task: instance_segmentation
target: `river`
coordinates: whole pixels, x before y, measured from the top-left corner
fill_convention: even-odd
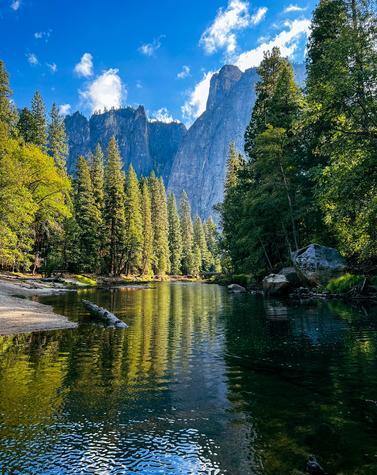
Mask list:
[[[79,328],[0,338],[0,474],[240,474],[286,475],[303,472],[308,455],[315,454],[329,474],[377,474],[377,307],[347,305],[337,301],[290,304],[247,294],[231,295],[224,287],[195,283],[160,283],[145,289],[82,290],[38,299],[80,323]],[[129,329],[108,329],[92,320],[81,304],[83,297],[108,308],[129,324]]]

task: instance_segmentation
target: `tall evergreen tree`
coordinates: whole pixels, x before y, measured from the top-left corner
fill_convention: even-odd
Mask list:
[[[20,111],[19,118],[17,125],[17,128],[20,135],[26,143],[33,143],[34,138],[36,134],[35,133],[35,128],[34,123],[33,116],[30,110],[25,107]]]
[[[153,241],[154,243],[153,234],[151,202],[150,191],[146,180],[143,180],[142,185],[142,206],[143,228],[142,262],[141,268],[142,272],[142,275],[149,276],[152,274],[152,265],[154,261],[153,248]]]
[[[91,175],[93,187],[93,191],[96,205],[102,216],[105,202],[104,187],[104,156],[100,144],[97,144],[95,151],[91,158]]]
[[[178,275],[181,273],[182,251],[183,250],[182,237],[180,221],[176,203],[175,195],[171,193],[168,198],[169,231],[169,242],[171,273],[174,275]]]
[[[187,193],[183,191],[181,195],[180,204],[180,217],[182,236],[183,249],[182,252],[182,269],[183,273],[188,274],[193,274],[195,269],[194,268],[193,241],[193,227],[191,213],[191,208]],[[195,263],[197,265],[197,259]]]
[[[63,117],[59,113],[58,107],[53,103],[50,115],[51,119],[50,123],[48,127],[48,143],[49,153],[54,159],[57,168],[66,173],[66,162],[68,154],[68,145],[64,122]]]
[[[207,245],[210,255],[210,265],[209,272],[220,272],[221,270],[220,252],[219,243],[219,233],[215,224],[211,216],[210,216],[203,225],[206,239]]]
[[[126,273],[133,274],[140,272],[142,264],[143,234],[143,222],[141,193],[137,176],[132,165],[130,165],[127,175],[126,182],[126,197],[125,202],[126,224]]]
[[[31,132],[31,142],[40,147],[42,151],[46,152],[47,150],[48,137],[47,132],[47,126],[45,108],[44,102],[41,94],[37,91],[34,95],[32,101],[31,110],[32,118],[32,122],[33,128]]]
[[[125,231],[126,222],[125,217],[125,201],[124,182],[125,182],[121,159],[117,143],[115,137],[112,137],[108,145],[106,169],[105,172],[105,206],[104,215],[106,243],[107,270],[112,275],[120,275],[124,268],[126,254],[125,243],[126,238]]]
[[[286,59],[282,58],[281,53],[279,48],[275,47],[271,51],[264,52],[264,57],[257,71],[260,79],[256,85],[256,92],[257,98],[251,115],[251,119],[245,133],[245,152],[247,156],[252,157],[253,151],[255,144],[256,136],[265,129],[268,123],[266,113],[270,102],[274,93],[278,77],[282,66],[288,63]]]
[[[0,60],[0,139],[10,135],[14,130],[17,116],[14,108],[11,102],[12,91],[9,84],[9,78],[3,61]]]
[[[101,217],[95,202],[91,178],[89,165],[87,161],[84,157],[80,156],[77,162],[75,201],[75,218],[78,228],[79,270],[89,272],[95,271],[98,267],[100,240],[100,231]]]
[[[211,261],[204,230],[202,221],[199,216],[196,216],[193,227],[194,237],[194,248],[199,248],[200,250],[201,261],[200,264],[200,272],[208,272],[210,267]]]
[[[377,76],[377,53],[376,49],[377,27],[376,9],[373,3],[362,0],[322,0],[314,12],[312,29],[308,52],[308,87],[310,148],[318,162],[324,167],[320,174],[317,170],[318,182],[317,193],[329,230],[335,231],[340,249],[345,252],[363,260],[377,257],[377,220],[377,207],[374,197],[377,184],[376,162],[377,138],[377,101],[375,87]]]

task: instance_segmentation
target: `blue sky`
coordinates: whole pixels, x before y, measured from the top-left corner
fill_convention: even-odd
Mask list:
[[[306,41],[315,0],[282,1],[268,0],[247,1],[243,0],[109,0],[105,2],[98,0],[0,0],[0,58],[4,60],[9,73],[17,107],[28,106],[35,89],[41,92],[49,109],[53,101],[65,112],[81,111],[87,115],[106,106],[144,105],[150,115],[169,121],[173,118],[189,124],[204,110],[211,75],[226,63],[236,64],[243,70],[258,64],[264,50],[276,44],[295,62],[303,61]]]

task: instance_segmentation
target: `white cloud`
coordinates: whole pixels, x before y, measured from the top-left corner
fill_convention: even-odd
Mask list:
[[[68,114],[69,113],[71,109],[71,105],[69,104],[61,104],[59,107],[59,113],[64,116]]]
[[[10,5],[11,8],[15,11],[16,11],[20,8],[21,2],[20,0],[13,0]]]
[[[291,4],[284,9],[284,13],[296,12],[300,12],[306,10],[306,8],[298,6],[298,5]]]
[[[40,64],[39,63],[37,56],[33,53],[29,53],[25,56],[27,56],[27,61],[28,59],[29,64],[34,65]]]
[[[309,35],[311,22],[307,19],[301,19],[303,20],[286,21],[285,25],[288,29],[282,31],[271,40],[268,42],[260,44],[258,47],[240,54],[234,63],[243,71],[252,67],[258,67],[263,58],[264,52],[270,50],[274,47],[279,47],[281,51],[282,56],[291,57],[295,52],[297,50],[298,44],[301,38]]]
[[[148,43],[141,45],[138,49],[138,51],[142,54],[146,56],[153,56],[157,50],[161,47],[161,39],[165,37],[162,35],[158,38],[154,39],[152,43]]]
[[[91,54],[89,53],[84,53],[79,63],[75,65],[74,70],[74,71],[78,76],[85,77],[89,77],[93,75],[93,58]]]
[[[46,63],[51,72],[54,73],[57,71],[57,65],[54,63]]]
[[[143,86],[140,80],[137,80],[136,84],[136,88],[138,89],[142,89],[143,87]]]
[[[80,95],[86,107],[90,108],[92,112],[112,108],[118,108],[121,106],[123,95],[125,91],[122,85],[122,82],[117,69],[110,69],[105,71],[99,76],[87,85],[87,87],[84,91],[80,91]]]
[[[185,64],[182,68],[182,70],[177,74],[177,78],[179,79],[183,79],[187,78],[190,74],[190,67],[186,65]]]
[[[150,122],[155,122],[174,123],[180,122],[174,119],[167,109],[168,108],[163,107],[151,114]]]
[[[283,56],[290,57],[296,52],[300,39],[309,35],[311,22],[310,20],[304,19],[302,20],[286,21],[284,25],[287,28],[279,33],[272,39],[264,42],[254,49],[242,53],[236,57],[233,63],[239,67],[243,71],[251,67],[257,67],[263,59],[264,52],[270,50],[275,46],[279,47]],[[192,122],[205,111],[209,92],[211,78],[217,71],[211,71],[204,74],[203,78],[196,84],[193,90],[189,93],[188,98],[181,108],[182,115],[187,125],[191,125]]]
[[[196,84],[193,90],[189,93],[189,97],[183,106],[181,107],[182,115],[184,119],[188,125],[190,124],[199,116],[205,111],[209,92],[211,78],[215,74],[214,70],[209,72],[205,73],[201,81]]]
[[[251,18],[251,23],[252,25],[256,25],[260,23],[265,17],[267,13],[268,9],[266,7],[262,7],[257,10],[257,11]]]
[[[267,12],[267,8],[260,8],[254,15],[250,16],[249,11],[249,2],[245,0],[230,0],[226,9],[220,8],[217,13],[216,17],[212,24],[205,30],[200,39],[200,44],[204,49],[207,54],[212,54],[221,49],[225,49],[226,53],[230,55],[234,53],[237,47],[237,39],[236,32],[252,25],[255,25],[261,21]]]

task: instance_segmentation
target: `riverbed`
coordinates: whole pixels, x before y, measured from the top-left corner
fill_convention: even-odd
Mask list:
[[[139,289],[83,290],[38,298],[39,302],[51,305],[54,311],[79,324],[77,328],[0,337],[0,466],[5,474],[177,474],[283,475],[304,472],[307,457],[314,453],[329,474],[377,474],[377,306],[349,306],[341,302],[286,303],[248,294],[230,295],[224,287],[197,283],[162,283]],[[111,329],[90,317],[81,302],[84,298],[111,310],[130,326],[126,329]]]

